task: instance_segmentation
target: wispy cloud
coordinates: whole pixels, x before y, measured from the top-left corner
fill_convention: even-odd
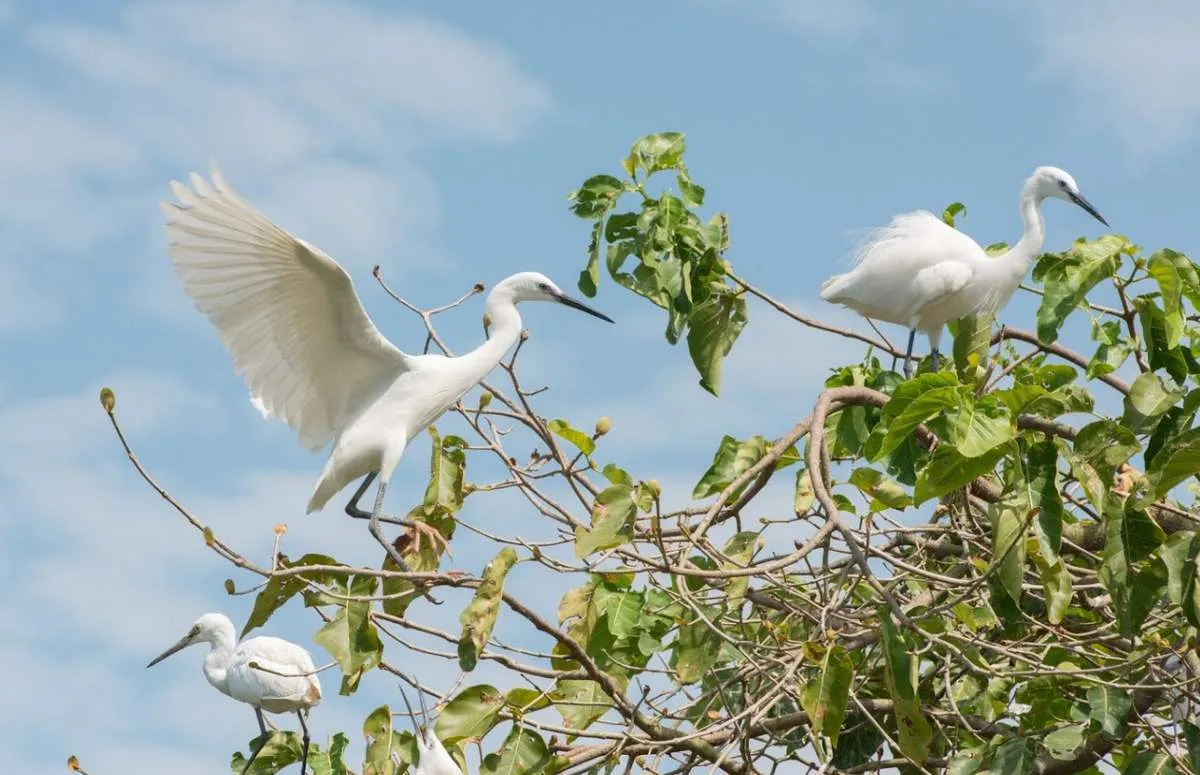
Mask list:
[[[1031,27],[1039,53],[1041,74],[1066,81],[1076,91],[1084,120],[1106,126],[1118,135],[1136,157],[1160,153],[1194,140],[1200,121],[1200,94],[1194,87],[1200,75],[1200,50],[1195,46],[1194,32],[1200,25],[1200,6],[1187,0],[1151,0],[1134,4],[1117,0],[1100,0],[1087,4],[1029,2],[1021,6],[1023,12],[1033,15]]]
[[[552,104],[546,88],[523,73],[506,51],[419,16],[349,5],[332,6],[312,0],[255,0],[251,2],[172,0],[130,4],[100,23],[47,22],[13,29],[25,65],[0,78],[0,179],[22,182],[0,193],[0,260],[50,307],[48,271],[21,256],[51,252],[82,262],[68,282],[87,283],[100,255],[119,255],[103,271],[129,272],[134,289],[158,288],[146,279],[166,270],[126,247],[131,239],[162,256],[160,243],[143,240],[161,221],[154,203],[166,195],[165,182],[216,159],[233,184],[270,215],[331,252],[354,271],[382,261],[395,271],[430,255],[440,214],[437,189],[419,157],[424,150],[446,143],[508,143],[520,137]]]

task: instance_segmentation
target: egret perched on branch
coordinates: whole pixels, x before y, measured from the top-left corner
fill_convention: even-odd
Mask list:
[[[429,715],[425,706],[424,695],[417,683],[417,690],[421,711],[421,717],[419,722],[402,684],[400,688],[401,694],[413,724],[418,752],[418,760],[413,775],[462,775],[462,771],[443,746],[433,730],[433,720]]]
[[[378,331],[363,308],[347,272],[327,254],[277,226],[234,192],[214,167],[211,187],[200,175],[191,174],[191,189],[175,180],[170,185],[180,204],[163,203],[171,259],[185,290],[214,325],[261,412],[285,420],[306,448],[316,452],[332,440],[332,450],[307,507],[308,513],[322,509],[333,496],[354,480],[365,477],[345,509],[351,517],[370,520],[370,530],[404,571],[408,567],[379,529],[381,520],[422,530],[434,541],[445,542],[440,533],[427,523],[380,517],[387,484],[409,441],[426,429],[492,371],[521,336],[522,324],[516,305],[523,301],[555,301],[612,323],[611,319],[567,295],[545,276],[535,272],[516,273],[495,285],[484,305],[490,335],[482,345],[459,357],[402,353]],[[375,477],[380,480],[372,512],[365,512],[357,504]]]
[[[265,743],[268,732],[262,712],[279,713],[296,712],[302,732],[302,752],[301,775],[306,771],[309,737],[305,716],[321,699],[321,689],[312,658],[304,648],[285,640],[267,636],[258,636],[238,643],[234,626],[228,617],[219,613],[208,613],[197,619],[186,635],[148,664],[147,668],[152,667],[176,652],[199,643],[208,643],[211,649],[204,659],[203,672],[209,683],[219,691],[254,708],[263,740],[244,765],[242,772],[246,773]]]
[[[1044,198],[1053,197],[1073,202],[1108,227],[1107,222],[1081,194],[1075,181],[1066,171],[1042,165],[1025,181],[1019,201],[1024,230],[1020,240],[1002,255],[990,258],[977,242],[926,210],[894,216],[889,226],[880,228],[857,250],[854,269],[824,281],[820,299],[844,305],[866,317],[908,326],[909,336],[904,365],[905,377],[912,376],[911,359],[916,331],[924,332],[930,341],[933,365],[936,370],[943,325],[981,311],[998,313],[1010,299],[1041,250],[1044,238],[1044,222],[1039,210]]]

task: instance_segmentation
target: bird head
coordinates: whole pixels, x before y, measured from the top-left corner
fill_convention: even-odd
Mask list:
[[[227,629],[232,632],[233,628],[228,618],[221,614],[213,613],[207,613],[196,620],[186,634],[178,641],[149,663],[146,668],[154,666],[173,654],[189,646],[204,642],[212,642],[220,631]]]
[[[566,294],[546,276],[537,272],[522,272],[509,277],[497,285],[493,293],[507,293],[514,303],[525,301],[553,301],[589,314],[611,323],[612,319],[586,305],[582,302]]]
[[[1053,197],[1072,202],[1086,211],[1107,227],[1108,223],[1082,194],[1073,177],[1064,170],[1050,166],[1041,166],[1036,169],[1027,184],[1027,188],[1031,188],[1036,195],[1045,198]]]

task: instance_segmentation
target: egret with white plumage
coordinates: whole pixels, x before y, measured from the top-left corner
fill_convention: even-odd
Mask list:
[[[1039,209],[1046,198],[1058,198],[1075,203],[1106,226],[1107,222],[1081,193],[1073,177],[1057,167],[1038,167],[1024,183],[1019,201],[1024,233],[1015,245],[996,257],[989,256],[977,242],[926,210],[895,216],[889,225],[876,230],[856,252],[854,269],[823,282],[820,296],[824,300],[843,305],[868,318],[903,325],[910,329],[904,365],[905,377],[912,376],[911,357],[917,330],[928,335],[935,370],[942,331],[946,323],[979,313],[998,313],[1007,303],[1042,250],[1046,228]]]
[[[146,668],[152,667],[173,654],[189,646],[205,643],[211,646],[203,661],[203,675],[213,687],[234,699],[253,707],[262,735],[262,742],[245,763],[242,772],[246,772],[265,743],[268,733],[262,711],[276,714],[296,712],[302,732],[301,775],[306,771],[309,735],[305,718],[309,710],[321,701],[321,689],[312,658],[304,648],[285,640],[268,636],[258,636],[238,642],[235,628],[229,618],[220,613],[208,613],[197,619],[185,636],[149,663]]]
[[[486,299],[487,341],[460,357],[401,352],[377,330],[362,306],[349,275],[326,253],[280,228],[235,193],[214,168],[211,184],[193,173],[190,188],[176,181],[170,185],[179,203],[163,203],[170,256],[183,287],[215,327],[260,410],[287,423],[312,452],[332,442],[332,450],[306,508],[316,512],[349,483],[364,478],[345,509],[350,516],[369,520],[370,530],[404,571],[408,566],[380,531],[380,522],[405,525],[443,543],[441,533],[425,523],[381,517],[387,483],[408,444],[485,378],[519,340],[523,326],[516,305],[523,301],[553,301],[611,322],[609,318],[567,295],[542,274],[522,271],[499,282]],[[368,513],[357,504],[375,478],[379,480],[373,509]]]

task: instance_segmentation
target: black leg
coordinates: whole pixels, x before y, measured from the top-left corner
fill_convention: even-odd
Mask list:
[[[267,729],[261,709],[255,708],[256,717],[260,728],[261,736],[261,741],[258,746],[252,753],[245,763],[241,771],[241,775],[245,775],[249,770],[253,762],[261,751],[265,746],[269,733]]]
[[[345,513],[352,518],[370,520],[374,517],[372,513],[362,509],[357,505],[370,485],[377,478],[377,472],[372,472],[364,478],[352,498],[345,507]],[[413,523],[409,520],[380,515],[376,521],[406,527],[411,527]]]
[[[306,771],[307,759],[309,748],[310,739],[309,732],[306,725],[303,711],[297,711],[297,715],[301,726],[302,734],[302,758],[300,775],[305,775]]]
[[[904,360],[904,373],[907,380],[913,376],[913,369],[911,360],[915,341],[916,329],[911,329]]]
[[[402,572],[413,572],[391,542],[386,539],[380,527],[380,517],[387,485],[385,481],[380,481],[373,510],[369,516],[369,531],[384,548],[388,555]],[[421,590],[423,596],[436,606],[442,603],[431,595],[424,585],[414,582],[414,586]],[[374,478],[373,474],[368,477],[367,482]]]
[[[937,371],[939,369],[940,353],[935,347],[931,352],[931,366],[933,371]]]

